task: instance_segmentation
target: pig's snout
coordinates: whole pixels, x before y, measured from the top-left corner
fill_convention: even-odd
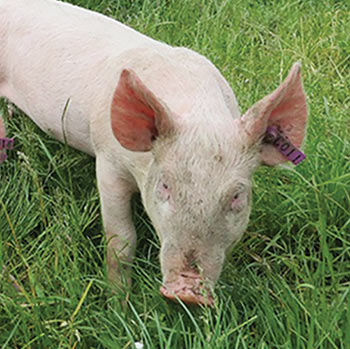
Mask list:
[[[187,304],[195,305],[199,305],[212,306],[214,302],[210,292],[203,284],[202,278],[198,275],[194,273],[181,273],[178,278],[174,281],[167,283],[160,288],[160,291],[163,296],[173,301],[178,301],[179,298],[182,301]]]

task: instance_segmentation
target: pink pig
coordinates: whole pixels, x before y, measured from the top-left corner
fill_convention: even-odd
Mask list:
[[[197,304],[213,304],[212,289],[219,277],[227,250],[240,239],[247,226],[251,207],[251,177],[260,164],[277,165],[288,160],[274,146],[263,141],[267,127],[276,126],[296,148],[303,142],[307,119],[306,98],[302,86],[299,63],[294,64],[286,80],[273,92],[256,103],[241,117],[235,97],[229,85],[213,64],[204,57],[187,48],[175,48],[154,40],[110,18],[72,5],[52,0],[0,0],[0,94],[22,109],[43,130],[73,147],[96,157],[96,170],[104,225],[108,240],[107,262],[109,279],[119,287],[126,262],[131,262],[135,251],[136,233],[131,219],[130,198],[134,192],[140,191],[143,203],[159,237],[161,245],[160,260],[163,277],[161,292],[166,298]],[[67,105],[67,113],[61,117]]]

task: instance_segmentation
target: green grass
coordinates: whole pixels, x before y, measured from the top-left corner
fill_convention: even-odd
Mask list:
[[[10,152],[8,161],[0,167],[0,270],[4,268],[0,282],[0,348],[134,348],[134,342],[142,342],[146,348],[345,348],[350,348],[350,115],[350,5],[347,1],[299,0],[177,1],[173,0],[139,1],[76,0],[71,2],[109,15],[148,35],[176,46],[187,46],[207,56],[219,67],[237,95],[242,111],[275,88],[285,76],[294,61],[302,61],[305,90],[308,96],[309,114],[308,138],[304,146],[309,159],[293,170],[262,168],[255,175],[253,211],[247,233],[228,258],[216,291],[215,309],[193,308],[167,303],[158,292],[161,276],[158,258],[159,242],[137,198],[133,201],[135,222],[138,232],[137,258],[133,271],[133,286],[126,295],[112,296],[106,284],[104,255],[105,245],[92,159],[57,142],[45,135],[27,118],[16,110],[14,118],[6,118],[9,134],[16,137],[15,150]],[[14,288],[10,276],[16,279],[20,292]]]

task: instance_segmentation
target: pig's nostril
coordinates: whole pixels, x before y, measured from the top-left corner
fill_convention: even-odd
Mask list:
[[[185,287],[181,289],[173,290],[163,286],[160,289],[161,294],[166,298],[177,303],[179,299],[186,304],[191,305],[201,305],[213,307],[214,303],[212,296],[209,294],[203,295],[197,292],[190,288]]]

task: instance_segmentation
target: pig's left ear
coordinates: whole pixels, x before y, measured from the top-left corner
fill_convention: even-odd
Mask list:
[[[271,166],[286,162],[288,159],[281,154],[276,148],[269,144],[264,144],[263,140],[268,126],[276,126],[291,143],[297,147],[301,145],[305,137],[307,120],[307,112],[306,97],[302,86],[300,70],[300,63],[295,63],[286,79],[274,92],[268,95],[253,105],[244,115],[241,120],[242,124],[248,136],[249,144],[256,144],[258,141],[261,145],[261,159],[264,164]]]
[[[165,105],[149,90],[132,70],[124,69],[121,73],[119,81],[113,97],[111,108],[111,123],[113,134],[122,146],[127,149],[133,151],[147,151],[151,149],[154,141],[159,136],[169,134],[173,128],[173,124],[169,117],[169,113]]]

